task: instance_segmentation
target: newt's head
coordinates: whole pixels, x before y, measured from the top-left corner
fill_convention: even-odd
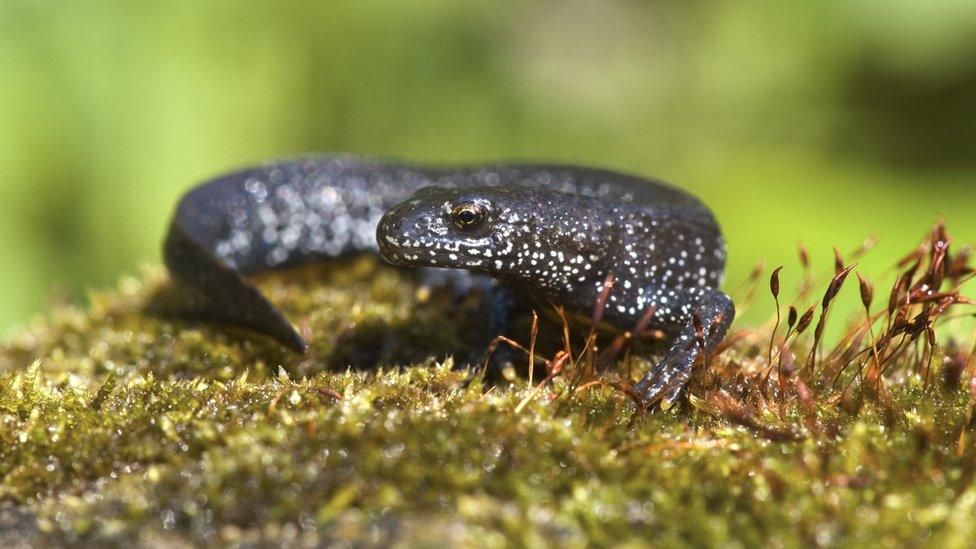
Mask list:
[[[435,187],[421,188],[409,199],[393,207],[384,215],[376,229],[376,240],[385,259],[396,265],[458,268],[498,274],[503,273],[516,255],[516,241],[532,231],[533,219],[524,213],[528,205],[523,202],[525,198],[518,190],[489,187],[458,189]]]
[[[382,218],[377,228],[377,240],[382,254],[386,260],[396,265],[459,268],[494,274],[503,274],[512,268],[520,249],[517,243],[529,239],[535,225],[534,217],[526,213],[531,211],[531,199],[527,193],[519,189],[492,187],[478,187],[462,189],[434,187],[426,187],[419,190],[409,199],[391,208]]]

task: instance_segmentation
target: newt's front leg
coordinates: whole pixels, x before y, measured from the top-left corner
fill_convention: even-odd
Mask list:
[[[667,406],[676,401],[689,379],[695,364],[699,359],[703,360],[715,350],[724,338],[735,316],[735,307],[729,296],[717,290],[709,290],[702,297],[692,313],[692,318],[686,323],[663,359],[644,376],[634,387],[645,406],[650,406],[662,400]]]

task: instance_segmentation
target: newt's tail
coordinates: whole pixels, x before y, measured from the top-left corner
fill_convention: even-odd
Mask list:
[[[241,326],[269,336],[291,349],[302,353],[308,346],[289,321],[245,278],[252,275],[307,263],[334,259],[347,254],[376,251],[375,231],[379,220],[388,207],[408,197],[414,189],[430,181],[423,172],[346,156],[316,155],[265,164],[218,177],[193,188],[183,196],[177,206],[164,245],[164,262],[179,285],[181,316]]]
[[[230,324],[254,330],[272,338],[295,352],[304,353],[308,348],[307,344],[287,319],[252,285],[239,274],[227,266],[185,232],[181,226],[174,221],[164,242],[164,261],[181,292],[181,302],[186,308],[186,315],[200,320]]]

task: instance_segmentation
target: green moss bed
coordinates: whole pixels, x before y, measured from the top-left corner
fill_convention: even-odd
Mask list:
[[[778,275],[758,274],[736,296],[742,306],[761,288],[753,306],[769,308],[772,319],[759,326],[735,326],[724,348],[699,369],[685,399],[669,410],[639,408],[626,387],[648,363],[629,355],[606,375],[593,374],[592,353],[580,351],[587,334],[573,334],[573,360],[548,382],[541,355],[533,381],[517,376],[489,385],[451,368],[450,350],[463,348],[464,330],[419,293],[405,274],[363,259],[261,279],[260,286],[308,335],[314,349],[302,358],[243,331],[182,320],[156,312],[174,290],[158,267],[92,297],[88,307],[60,306],[0,346],[0,541],[4,546],[55,543],[203,545],[216,543],[317,545],[327,542],[489,545],[691,544],[752,546],[861,545],[969,546],[976,537],[976,460],[972,334],[959,320],[973,311],[958,289],[971,276],[966,247],[950,254],[939,226],[899,267],[890,293],[859,282],[839,257],[837,271],[820,280],[808,271],[794,296],[780,295]],[[854,311],[843,335],[827,340],[820,319],[824,310],[846,322],[831,302],[838,292],[859,293],[871,312]],[[777,328],[770,290],[783,302]],[[377,368],[349,369],[346,364],[379,363]]]

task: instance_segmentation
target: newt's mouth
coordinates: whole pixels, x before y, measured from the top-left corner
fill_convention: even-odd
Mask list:
[[[379,251],[382,257],[388,262],[394,265],[401,266],[428,266],[430,262],[422,261],[420,250],[406,246],[391,237],[387,236],[378,238]]]
[[[398,237],[387,234],[378,234],[379,251],[385,260],[392,264],[400,266],[422,266],[452,268],[477,268],[483,266],[487,260],[463,249],[457,242],[423,239],[411,240],[408,236],[402,235]]]
[[[387,262],[399,266],[418,266],[471,269],[478,269],[488,264],[487,255],[491,255],[490,250],[486,253],[484,249],[490,245],[490,239],[461,239],[438,235],[425,231],[425,234],[416,234],[416,231],[404,230],[403,224],[387,224],[381,221],[377,231],[377,242],[380,253]]]

